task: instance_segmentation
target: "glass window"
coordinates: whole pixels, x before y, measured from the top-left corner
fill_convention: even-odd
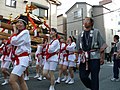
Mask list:
[[[120,25],[120,21],[118,21],[118,25]]]
[[[78,16],[78,11],[75,11],[74,14],[74,18],[77,18]]]
[[[17,8],[16,7],[16,0],[6,0],[6,4],[5,2],[6,6]]]
[[[33,11],[32,9],[32,14],[39,16],[39,9],[34,9]]]
[[[71,36],[73,36],[73,31],[71,31]]]
[[[111,31],[112,36],[114,33],[112,28]]]
[[[120,32],[120,30],[117,31]]]
[[[74,35],[78,35],[78,30],[74,30]]]
[[[33,9],[32,14],[33,14],[38,16],[42,18],[44,17],[48,18],[48,9],[39,8],[34,10]]]
[[[82,16],[82,12],[81,9],[79,10],[74,12],[74,18],[78,18]]]

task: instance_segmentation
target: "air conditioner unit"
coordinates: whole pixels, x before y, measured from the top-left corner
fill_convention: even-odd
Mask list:
[[[29,1],[27,0],[23,0],[24,3],[27,3]]]

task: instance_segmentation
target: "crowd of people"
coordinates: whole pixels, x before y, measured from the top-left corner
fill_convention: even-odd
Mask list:
[[[104,64],[104,51],[107,47],[106,43],[101,35],[99,30],[93,27],[94,23],[93,19],[89,17],[86,17],[83,22],[84,30],[78,35],[78,39],[77,39],[73,36],[69,36],[67,40],[66,40],[62,37],[58,37],[57,30],[58,29],[52,28],[51,28],[49,36],[46,38],[44,38],[42,44],[37,44],[37,49],[35,53],[36,67],[36,75],[33,77],[41,81],[43,79],[47,79],[50,81],[50,85],[49,90],[55,90],[54,85],[55,87],[55,83],[61,83],[61,81],[65,82],[67,84],[74,84],[74,70],[75,68],[79,70],[79,75],[81,80],[86,87],[92,90],[99,90],[99,77],[100,65]],[[13,26],[14,32],[13,30],[13,35],[8,39],[7,40],[3,39],[1,44],[0,51],[2,53],[1,60],[1,68],[4,78],[5,82],[2,83],[2,85],[9,83],[12,89],[13,90],[20,90],[20,88],[23,90],[28,90],[27,84],[26,84],[25,80],[29,80],[28,71],[29,66],[29,62],[31,62],[31,40],[29,32],[26,28],[26,26],[28,22],[27,18],[23,16],[20,16],[17,21]],[[114,67],[114,72],[116,72],[113,79],[110,80],[116,80],[119,78],[118,75],[118,67]],[[54,72],[56,71],[57,65],[59,70],[57,79],[55,79]],[[13,69],[11,73],[8,70],[11,64],[13,65]],[[113,54],[118,54],[120,49],[116,49],[115,53]],[[116,65],[119,62],[115,62]],[[91,79],[89,76],[91,73]],[[117,72],[116,70],[115,68],[117,68]],[[8,81],[8,77],[9,75],[9,79]]]

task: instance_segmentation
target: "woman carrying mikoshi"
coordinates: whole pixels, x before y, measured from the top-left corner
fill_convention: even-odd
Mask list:
[[[14,33],[10,38],[9,42],[13,45],[12,52],[12,57],[11,57],[14,62],[14,67],[11,73],[9,83],[10,81],[10,85],[12,89],[13,90],[20,90],[21,87],[21,90],[28,90],[28,88],[25,81],[24,80],[24,76],[23,74],[26,69],[27,66],[28,68],[29,62],[29,55],[31,52],[31,41],[30,37],[29,32],[26,28],[26,26],[28,23],[28,18],[22,15],[17,19],[17,20],[16,24],[13,24]],[[18,83],[19,80],[19,85]]]
[[[49,80],[50,80],[51,85],[49,89],[50,90],[55,90],[54,85],[55,81],[54,72],[56,69],[58,62],[58,53],[60,48],[60,44],[58,39],[57,38],[57,30],[55,28],[51,28],[50,37],[48,37],[48,43],[46,51],[46,59],[43,69],[43,75]]]

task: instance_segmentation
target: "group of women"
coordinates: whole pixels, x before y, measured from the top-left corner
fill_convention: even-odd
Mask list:
[[[42,76],[43,77],[49,80],[51,85],[50,84],[49,90],[55,90],[54,85],[55,87],[55,83],[60,83],[60,81],[65,81],[65,83],[69,84],[73,84],[74,82],[74,73],[73,68],[80,64],[80,59],[76,60],[76,56],[77,57],[79,56],[75,54],[76,44],[75,38],[73,36],[69,36],[69,37],[66,42],[65,42],[64,38],[60,37],[58,38],[57,30],[55,28],[51,28],[51,30],[49,36],[43,40],[43,44],[41,44],[37,46],[37,50],[35,54],[36,60],[36,76],[33,78],[38,78],[38,80],[42,80]],[[26,83],[24,79],[24,72],[27,68],[29,66],[29,62],[31,59],[31,41],[29,32],[26,28],[26,26],[28,23],[28,21],[26,17],[22,16],[20,16],[15,24],[13,24],[13,34],[9,39],[5,40],[3,38],[2,43],[2,44],[0,48],[0,52],[2,53],[1,62],[2,73],[3,73],[5,81],[5,82],[1,84],[4,85],[8,83],[9,81],[10,87],[11,85],[12,90],[20,90],[20,88],[23,90],[28,90],[27,84]],[[55,72],[58,65],[59,63],[59,72],[57,80],[55,80],[54,72]],[[11,73],[8,72],[8,69],[11,63],[13,64],[13,69]],[[63,74],[64,78],[62,80],[61,78]],[[7,76],[10,76],[8,81]],[[40,68],[40,72],[39,70]],[[19,84],[18,82],[19,80]]]

